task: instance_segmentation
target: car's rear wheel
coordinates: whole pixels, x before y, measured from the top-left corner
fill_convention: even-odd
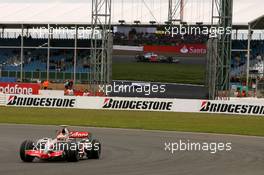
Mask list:
[[[29,140],[26,140],[21,144],[20,149],[20,157],[22,161],[27,162],[31,162],[35,159],[34,158],[33,156],[26,155],[26,150],[32,150],[34,148],[34,144],[33,141]]]
[[[67,161],[71,162],[75,162],[79,161],[79,155],[78,144],[75,142],[70,142],[69,144],[69,148],[68,146],[67,150],[65,150],[67,155]]]
[[[92,141],[92,149],[89,151],[87,151],[87,155],[89,159],[99,159],[101,155],[101,143],[97,140],[96,139]]]
[[[172,57],[168,57],[167,59],[168,63],[172,63],[173,62],[173,58]]]

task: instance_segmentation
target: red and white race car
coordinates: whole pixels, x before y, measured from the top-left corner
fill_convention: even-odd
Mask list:
[[[179,59],[176,58],[171,56],[158,55],[158,54],[151,52],[146,52],[146,53],[139,55],[136,56],[137,63],[138,62],[149,62],[156,63],[154,62],[159,63],[179,63]]]
[[[26,140],[21,144],[20,151],[20,157],[22,161],[27,162],[32,162],[36,158],[44,160],[66,160],[70,162],[77,162],[78,160],[87,158],[90,159],[99,159],[101,154],[101,144],[98,140],[94,138],[90,132],[69,131],[67,126],[63,125],[61,130],[57,132],[56,138],[42,138],[34,142],[30,140]]]

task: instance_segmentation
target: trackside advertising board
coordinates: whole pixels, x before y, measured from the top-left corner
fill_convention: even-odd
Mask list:
[[[173,112],[182,112],[205,113],[234,114],[245,115],[253,115],[264,116],[264,100],[256,99],[248,100],[238,99],[240,100],[218,101],[197,100],[177,99],[168,99],[146,98],[135,98],[113,97],[83,97],[79,96],[75,97],[60,96],[54,97],[55,96],[32,95],[31,96],[25,95],[5,95],[5,106],[33,107],[61,108],[91,109],[116,110],[125,110],[148,111]]]
[[[173,100],[168,100],[162,99],[164,100],[156,99],[128,99],[122,98],[124,99],[116,98],[104,98],[104,100],[103,105],[100,106],[104,109],[127,110],[141,110],[160,111],[172,111],[174,106],[173,105]]]
[[[39,95],[40,85],[36,83],[6,83],[0,82],[0,92],[6,94],[15,94],[32,95]]]
[[[201,103],[201,107],[199,111],[199,112],[208,113],[222,113],[231,114],[250,115],[260,115],[264,116],[264,102],[263,100],[259,100],[255,101],[256,100],[251,101],[247,100],[248,101],[242,101],[237,100],[233,101],[227,101],[229,102],[221,101],[202,101]]]
[[[207,52],[207,46],[204,44],[179,44],[181,45],[173,46],[159,46],[145,45],[144,48],[144,52],[148,52],[163,53],[174,53],[184,55],[205,55]]]
[[[40,107],[59,108],[77,108],[77,102],[76,98],[67,98],[61,97],[35,96],[37,95],[31,96],[13,95],[7,95],[6,98],[6,106],[10,106],[29,107]]]

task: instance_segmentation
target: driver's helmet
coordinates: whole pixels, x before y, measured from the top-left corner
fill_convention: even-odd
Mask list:
[[[59,131],[59,133],[56,138],[58,139],[56,140],[64,141],[68,138],[69,134],[69,130],[68,132],[67,128],[63,128],[61,131],[60,133]]]

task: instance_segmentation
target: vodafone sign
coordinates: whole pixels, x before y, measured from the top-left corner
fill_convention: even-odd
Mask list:
[[[33,83],[1,83],[0,81],[0,93],[9,94],[14,94],[31,95],[37,95],[39,94],[40,86],[39,84]]]

